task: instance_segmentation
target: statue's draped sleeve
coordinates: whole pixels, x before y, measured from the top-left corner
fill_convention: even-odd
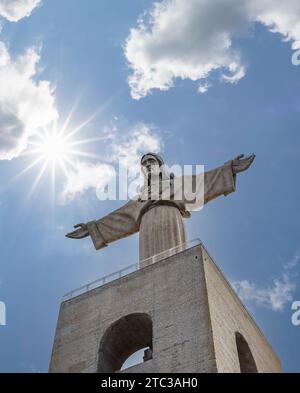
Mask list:
[[[235,191],[236,187],[236,176],[233,172],[232,161],[228,161],[224,165],[212,170],[200,174],[188,176],[184,176],[184,181],[188,183],[192,181],[194,187],[189,187],[189,192],[184,185],[185,192],[183,198],[184,205],[187,211],[197,210],[210,201],[222,195],[226,196]]]
[[[123,238],[133,234],[139,231],[139,225],[140,211],[142,205],[135,200],[130,200],[127,204],[104,217],[99,220],[87,223],[88,231],[96,250],[99,250],[112,242]]]
[[[214,199],[222,195],[226,196],[233,192],[235,192],[236,188],[236,176],[233,172],[232,161],[229,161],[222,166],[210,171],[204,173],[204,202],[205,204]]]

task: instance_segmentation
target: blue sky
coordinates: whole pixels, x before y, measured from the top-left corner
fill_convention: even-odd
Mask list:
[[[190,239],[201,238],[224,273],[236,287],[279,356],[285,371],[299,371],[300,351],[300,328],[291,324],[292,302],[300,299],[299,272],[300,251],[298,202],[300,198],[299,167],[300,66],[292,65],[291,57],[300,39],[298,22],[291,16],[300,11],[297,1],[287,1],[283,10],[277,0],[269,1],[265,9],[257,9],[259,2],[252,0],[252,11],[239,8],[233,0],[220,12],[225,2],[219,1],[208,9],[203,0],[192,0],[190,8],[177,6],[183,24],[180,36],[171,33],[176,15],[168,0],[164,11],[157,6],[151,25],[146,16],[144,21],[145,31],[138,21],[143,13],[153,8],[151,0],[100,0],[78,1],[64,0],[23,1],[23,9],[9,8],[7,0],[0,0],[1,27],[0,43],[0,301],[6,302],[7,326],[0,326],[0,371],[28,372],[47,371],[61,298],[64,293],[138,261],[138,236],[125,239],[96,253],[89,238],[75,243],[63,236],[74,224],[99,218],[125,203],[116,201],[101,202],[97,199],[96,188],[103,176],[107,163],[116,164],[115,157],[121,152],[127,160],[137,160],[141,154],[153,148],[159,150],[168,164],[203,164],[209,170],[243,153],[254,153],[258,156],[251,170],[238,177],[237,192],[212,202],[186,222]],[[73,107],[73,115],[66,128],[67,133],[86,123],[74,137],[77,141],[95,138],[99,140],[78,146],[90,155],[74,155],[67,178],[61,168],[57,168],[55,199],[51,185],[51,170],[48,166],[33,190],[32,187],[43,165],[43,160],[12,182],[15,177],[35,160],[36,156],[27,154],[41,129],[52,130],[54,121],[60,130]],[[185,27],[194,23],[192,16],[196,14],[200,32]],[[199,84],[207,91],[198,92]],[[211,18],[206,26],[207,14]],[[128,80],[135,73],[135,79]]]

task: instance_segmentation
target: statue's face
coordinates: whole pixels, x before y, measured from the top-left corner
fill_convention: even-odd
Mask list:
[[[160,168],[159,163],[154,157],[151,157],[147,158],[143,163],[142,168],[143,172],[145,175],[146,176],[150,175],[157,176],[160,174]]]

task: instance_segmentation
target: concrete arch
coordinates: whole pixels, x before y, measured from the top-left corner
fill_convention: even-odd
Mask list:
[[[241,333],[237,332],[236,332],[235,336],[238,355],[241,373],[258,373],[257,367],[252,353],[248,344],[246,340]]]
[[[115,322],[107,329],[102,338],[100,344],[98,356],[98,362],[97,373],[113,373],[121,370],[122,366],[127,359],[136,352],[144,348],[149,347],[152,351],[152,336],[153,326],[151,317],[145,313],[135,313],[124,316]]]

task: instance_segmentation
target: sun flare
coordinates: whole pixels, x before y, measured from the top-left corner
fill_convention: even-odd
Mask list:
[[[50,175],[53,198],[55,201],[55,185],[58,172],[67,178],[72,172],[77,171],[76,162],[82,157],[93,159],[99,159],[100,157],[87,151],[81,150],[81,146],[103,140],[103,136],[97,136],[92,138],[80,140],[76,139],[76,135],[86,127],[95,117],[99,111],[95,112],[94,114],[77,126],[72,128],[70,126],[70,120],[75,106],[63,125],[59,128],[55,122],[50,127],[40,130],[29,140],[28,147],[22,155],[34,157],[29,165],[20,172],[10,181],[8,185],[15,182],[15,181],[33,168],[39,165],[40,169],[36,177],[29,193],[28,198],[32,195],[47,170],[50,169],[51,177]]]
[[[40,155],[45,159],[50,162],[56,162],[60,160],[65,160],[68,155],[68,143],[65,137],[62,135],[54,133],[55,134],[48,134],[42,137],[40,144],[37,148],[37,150],[40,150]]]

